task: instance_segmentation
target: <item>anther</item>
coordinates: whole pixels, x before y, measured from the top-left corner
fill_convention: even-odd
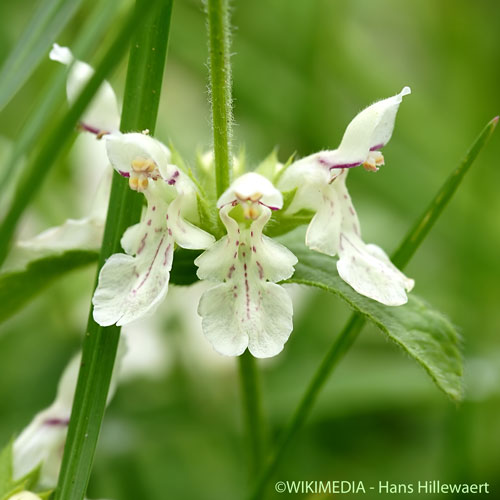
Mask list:
[[[139,157],[136,157],[131,163],[132,169],[136,172],[146,172],[150,173],[154,170],[156,166],[155,162],[151,159],[147,159]]]

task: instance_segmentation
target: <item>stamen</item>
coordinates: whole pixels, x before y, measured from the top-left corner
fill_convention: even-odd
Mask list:
[[[262,197],[262,194],[258,192],[256,193],[255,193],[249,197],[249,200],[253,202],[259,201]]]
[[[146,172],[150,173],[151,172],[156,168],[156,164],[155,163],[152,159],[149,159],[138,157],[131,162],[132,169],[136,172]]]
[[[366,160],[363,164],[363,166],[365,170],[374,172],[377,171],[379,166],[384,165],[384,158],[381,152],[379,151],[373,151],[371,152],[370,152]]]
[[[129,187],[133,190],[137,191],[139,186],[139,178],[136,176],[133,176],[129,177]]]
[[[244,215],[246,219],[250,219],[254,220],[258,218],[259,214],[259,211],[257,207],[253,203],[251,204],[247,204],[243,205]]]

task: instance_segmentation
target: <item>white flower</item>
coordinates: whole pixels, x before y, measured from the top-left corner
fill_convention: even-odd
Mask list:
[[[59,255],[69,250],[99,250],[101,246],[112,174],[102,141],[88,142],[89,136],[85,135],[78,136],[76,145],[87,154],[84,161],[73,158],[74,162],[84,166],[76,171],[81,187],[80,192],[88,198],[93,198],[89,215],[79,219],[68,218],[63,224],[46,230],[34,237],[20,240],[4,265],[4,269],[13,270],[23,269],[29,262],[49,256]],[[118,129],[120,118],[115,94],[106,80],[88,107],[81,124],[83,129],[98,134],[104,134]],[[93,69],[85,63],[74,60],[72,53],[68,48],[54,44],[49,58],[68,65],[75,61],[68,75],[67,92],[69,103],[74,102],[82,88],[93,74]],[[92,160],[88,160],[92,152]]]
[[[292,331],[292,303],[286,291],[275,283],[288,278],[293,274],[296,258],[286,247],[261,234],[271,215],[271,210],[280,209],[283,204],[282,195],[267,178],[255,173],[247,173],[237,179],[218,201],[220,217],[228,233],[195,260],[199,279],[223,282],[204,293],[200,301],[198,312],[202,318],[203,331],[218,352],[225,355],[233,356],[242,354],[246,348],[256,357],[268,357],[279,354]],[[237,206],[242,207],[243,217],[238,221],[229,214]]]
[[[8,498],[7,500],[42,500],[39,496],[34,493],[25,490],[25,491],[20,492]]]
[[[166,295],[173,258],[175,244],[188,249],[205,249],[214,241],[214,237],[190,223],[184,217],[197,220],[196,192],[192,181],[174,165],[170,164],[170,152],[166,146],[149,136],[139,133],[119,134],[106,135],[106,141],[108,156],[113,166],[122,176],[127,177],[131,188],[144,194],[147,201],[147,209],[140,223],[128,228],[121,241],[125,254],[114,254],[107,260],[99,275],[99,283],[93,298],[95,321],[103,326],[114,324],[121,326],[153,313]]]
[[[284,191],[297,190],[288,211],[292,214],[306,208],[316,213],[309,225],[306,235],[306,245],[313,250],[332,256],[338,254],[337,268],[340,276],[359,293],[387,305],[401,305],[407,302],[406,292],[411,290],[414,284],[413,280],[409,279],[394,266],[381,248],[372,244],[365,244],[361,238],[359,221],[353,206],[345,184],[349,168],[362,165],[369,170],[376,171],[384,162],[383,157],[379,150],[391,137],[398,108],[403,96],[410,93],[410,89],[406,86],[399,94],[373,104],[358,114],[347,127],[340,145],[337,150],[319,152],[294,163],[285,171],[280,180],[279,187]]]
[[[104,81],[92,100],[82,118],[80,123],[83,129],[100,136],[107,133],[119,130],[120,115],[115,94],[112,88],[108,82]],[[92,76],[94,72],[93,68],[86,63],[74,59],[73,55],[69,48],[54,44],[49,56],[53,60],[61,63],[70,66],[66,87],[68,99],[71,105],[76,100],[83,89]]]
[[[41,488],[54,488],[57,483],[72,405],[75,391],[81,356],[77,355],[70,362],[65,369],[59,383],[55,400],[49,407],[37,414],[31,422],[14,441],[13,450],[13,474],[14,480],[20,479],[37,467],[41,465],[40,474],[38,483]],[[115,392],[122,358],[126,351],[126,345],[122,339],[119,345],[117,357],[107,400],[108,404]]]

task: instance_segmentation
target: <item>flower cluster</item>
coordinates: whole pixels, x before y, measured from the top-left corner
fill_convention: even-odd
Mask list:
[[[376,102],[361,112],[349,123],[338,149],[319,152],[281,168],[271,179],[254,171],[238,176],[213,206],[226,234],[217,240],[203,224],[199,214],[203,194],[191,172],[173,162],[170,149],[146,133],[119,133],[116,120],[90,110],[83,118],[82,128],[94,133],[105,141],[108,158],[116,172],[128,180],[130,188],[144,195],[146,206],[140,222],[127,230],[121,241],[124,253],[112,255],[102,267],[93,300],[95,321],[101,325],[125,325],[153,313],[166,296],[176,247],[204,250],[194,261],[199,279],[218,283],[202,295],[198,310],[204,333],[219,353],[232,356],[242,354],[247,348],[255,357],[271,357],[281,351],[292,330],[292,304],[287,292],[279,283],[293,275],[297,257],[280,243],[263,234],[273,212],[283,210],[289,218],[298,213],[312,213],[304,242],[310,250],[337,257],[336,266],[340,277],[359,293],[384,304],[394,306],[404,304],[414,283],[395,267],[380,247],[362,241],[359,221],[346,186],[346,179],[350,168],[362,166],[369,171],[377,171],[385,162],[380,150],[390,139],[399,105],[411,89],[405,87],[398,95]],[[79,61],[73,63],[68,82],[68,95],[71,100],[93,70]],[[116,98],[107,83],[96,98],[101,109],[117,114]],[[51,58],[70,65],[74,59],[68,49],[55,46]],[[284,210],[283,192],[291,199]]]

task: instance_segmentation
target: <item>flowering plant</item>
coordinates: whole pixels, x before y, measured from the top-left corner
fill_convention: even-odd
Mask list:
[[[198,156],[194,167],[155,131],[172,4],[171,0],[154,0],[150,6],[139,0],[109,51],[94,69],[66,47],[54,44],[49,54],[52,60],[63,64],[67,98],[70,107],[25,167],[1,226],[0,258],[5,261],[0,280],[0,292],[8,291],[9,301],[0,311],[2,320],[22,308],[35,293],[70,270],[98,260],[98,269],[80,361],[72,361],[60,382],[54,403],[38,415],[0,456],[0,500],[84,499],[105,409],[116,387],[115,365],[121,364],[121,327],[140,339],[147,322],[176,313],[190,315],[197,344],[219,357],[238,357],[254,480],[249,499],[262,499],[266,485],[306,418],[333,368],[354,342],[365,322],[370,322],[426,370],[439,389],[456,402],[463,398],[462,361],[459,335],[450,320],[412,292],[416,282],[402,271],[444,208],[499,119],[489,123],[462,164],[436,196],[391,257],[381,248],[383,237],[361,237],[368,226],[360,197],[348,193],[347,176],[367,177],[366,183],[379,182],[377,172],[386,170],[382,149],[392,140],[398,144],[397,113],[411,91],[406,85],[399,93],[371,103],[350,120],[337,147],[330,137],[327,149],[308,155],[295,154],[283,163],[275,152],[260,163],[252,163],[243,151],[237,158],[232,153],[232,108],[229,39],[229,14],[226,0],[207,0],[207,13],[213,144],[209,151]],[[257,358],[287,357],[290,336],[300,319],[301,295],[295,296],[292,285],[318,288],[337,296],[353,310],[353,315],[327,351],[282,437],[269,457],[263,457],[263,425],[260,410]],[[45,164],[61,153],[74,128],[88,143],[80,159],[85,166],[83,190],[100,193],[90,213],[76,220],[69,209],[67,222],[33,235],[12,239],[20,216],[43,179]],[[133,35],[123,106],[105,77],[129,39]],[[198,283],[198,293],[187,298],[198,313],[188,312],[171,296],[173,287]],[[370,220],[383,225],[385,216],[373,209]],[[388,155],[391,172],[407,168],[393,163]],[[150,351],[145,362],[153,364]]]

